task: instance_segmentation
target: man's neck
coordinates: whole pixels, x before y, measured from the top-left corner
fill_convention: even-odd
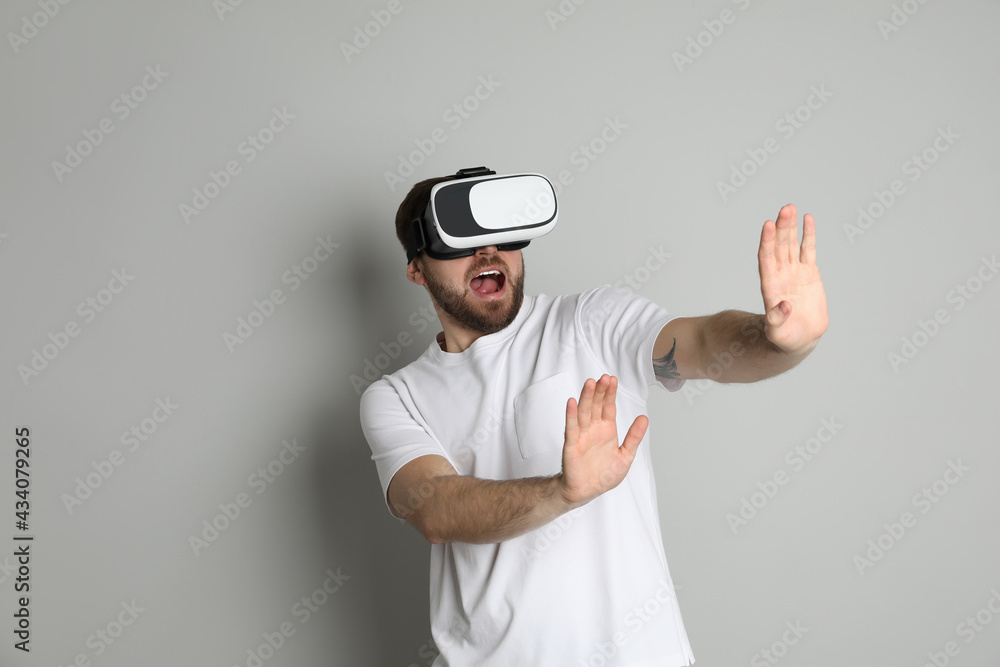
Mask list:
[[[482,332],[474,332],[464,329],[459,332],[451,332],[451,335],[445,331],[439,332],[437,339],[440,347],[444,352],[451,353],[460,353],[466,350],[476,339],[485,334]]]

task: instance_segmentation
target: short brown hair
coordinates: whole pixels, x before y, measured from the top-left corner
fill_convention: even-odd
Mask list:
[[[438,183],[455,179],[453,175],[431,178],[415,183],[398,208],[395,221],[397,237],[403,247],[405,253],[408,245],[408,241],[411,231],[411,223],[413,219],[420,217],[429,202],[431,189]],[[423,255],[422,250],[415,258]]]

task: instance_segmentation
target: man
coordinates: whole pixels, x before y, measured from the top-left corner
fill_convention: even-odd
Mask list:
[[[676,393],[686,379],[707,378],[722,382],[752,382],[776,375],[798,364],[815,346],[828,325],[825,291],[815,261],[815,223],[805,214],[801,247],[798,243],[796,207],[788,205],[762,227],[758,256],[765,315],[728,310],[706,317],[676,317],[644,297],[607,285],[570,296],[523,295],[523,251],[481,247],[469,256],[440,261],[419,253],[406,267],[407,280],[428,288],[443,329],[417,361],[373,383],[361,396],[361,419],[391,514],[414,525],[431,544],[431,633],[441,654],[434,666],[615,665],[672,667],[694,663],[664,554],[649,447],[645,412],[649,386],[657,385]],[[451,176],[416,183],[397,211],[397,236],[406,249],[410,221],[421,216],[433,186]],[[733,358],[728,367],[713,363],[715,353]]]

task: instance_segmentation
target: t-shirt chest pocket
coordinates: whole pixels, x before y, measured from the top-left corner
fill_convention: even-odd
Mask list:
[[[580,389],[574,386],[574,374],[568,371],[563,371],[532,384],[514,398],[515,426],[519,449],[522,457],[526,459],[545,452],[561,451],[565,440],[566,406],[568,399],[572,396],[578,396]]]

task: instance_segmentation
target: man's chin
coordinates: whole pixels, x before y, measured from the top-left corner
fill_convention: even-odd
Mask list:
[[[471,301],[467,305],[467,310],[479,315],[479,319],[491,329],[500,324],[507,321],[511,307],[508,299],[506,299],[485,302],[472,297]]]
[[[506,293],[495,299],[484,299],[473,294],[469,294],[466,303],[468,309],[480,316],[471,318],[479,322],[473,322],[463,317],[461,323],[465,326],[486,333],[495,333],[504,329],[513,321],[517,314],[514,301],[515,296],[512,290],[505,290]]]

